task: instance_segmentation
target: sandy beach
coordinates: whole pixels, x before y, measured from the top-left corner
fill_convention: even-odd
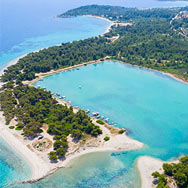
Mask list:
[[[18,131],[7,128],[11,125],[15,125],[15,122],[12,120],[10,125],[6,127],[4,118],[1,111],[0,116],[0,135],[30,166],[32,171],[32,175],[30,180],[27,182],[31,182],[39,180],[44,177],[56,171],[57,169],[68,166],[69,162],[74,159],[82,155],[94,152],[99,152],[112,151],[116,152],[140,149],[144,145],[137,141],[130,138],[124,134],[111,133],[111,130],[106,127],[111,125],[105,125],[107,126],[101,125],[96,123],[96,119],[92,117],[92,121],[99,126],[104,133],[96,138],[94,137],[89,137],[86,142],[82,143],[75,143],[69,135],[68,139],[69,147],[65,160],[60,161],[57,163],[51,163],[48,157],[48,153],[53,150],[53,146],[47,150],[43,152],[37,150],[33,147],[33,143],[38,139],[36,137],[33,141],[24,138],[21,134],[22,131]],[[47,138],[53,142],[53,138],[45,132],[41,134],[43,134],[44,138]],[[105,136],[109,136],[110,140],[106,142],[104,139]],[[116,132],[120,130],[112,127],[112,128],[117,131]]]
[[[153,181],[154,180],[152,176],[150,175],[154,172],[157,171],[161,173],[163,172],[162,169],[163,161],[147,156],[142,156],[137,159],[137,167],[139,171],[141,180],[141,188],[155,188],[155,184],[154,186]]]
[[[4,117],[0,111],[0,136],[28,163],[31,168],[32,174],[30,181],[36,181],[54,172],[60,168],[67,167],[72,160],[82,155],[94,152],[100,152],[111,151],[115,152],[124,151],[134,150],[142,148],[144,144],[140,142],[130,138],[124,134],[117,134],[119,129],[106,124],[105,126],[96,123],[96,119],[92,117],[92,121],[99,126],[104,133],[96,138],[90,138],[84,143],[75,143],[69,136],[69,149],[66,155],[66,159],[57,163],[51,163],[48,158],[48,153],[54,148],[50,147],[47,151],[41,152],[37,150],[33,147],[33,143],[38,139],[31,141],[23,138],[20,131],[13,130],[8,128],[10,125],[6,127]],[[157,170],[162,173],[161,169],[163,161],[149,157],[143,156],[145,157],[140,157],[137,161],[138,168],[141,175],[142,183],[142,188],[154,187],[153,182],[152,184],[153,179],[151,173]],[[51,70],[50,72],[37,74],[37,78],[31,81],[26,81],[23,83],[31,85],[41,79],[49,75],[64,71],[72,70],[72,69],[91,64],[94,64],[103,62],[101,59],[96,61],[92,61],[57,70]],[[17,63],[19,59],[27,55],[27,53],[9,62],[5,68],[0,71],[0,76],[7,67]],[[169,76],[181,82],[187,83],[186,81],[172,74],[160,71],[158,71]],[[104,19],[112,23],[107,29],[105,33],[109,32],[111,28],[115,23],[105,18],[99,17],[96,18]],[[53,142],[53,138],[45,132],[43,132],[44,138],[47,138]],[[104,136],[109,136],[110,140],[106,142],[104,140]],[[116,130],[116,134],[112,133],[109,128],[110,127]],[[59,103],[63,104],[66,102],[57,99]],[[111,57],[106,57],[102,59],[105,60],[109,59]],[[121,61],[125,64],[126,62]],[[2,82],[0,86],[1,87]],[[73,110],[76,111],[76,109]]]
[[[161,160],[147,156],[142,156],[137,159],[137,167],[139,171],[141,180],[141,188],[154,188],[156,187],[153,181],[154,181],[154,179],[151,174],[156,171],[160,172],[158,173],[163,173],[162,165],[165,163],[167,163],[165,160],[165,162]],[[168,163],[176,163],[180,162],[177,160],[173,160],[175,161],[168,161]]]
[[[104,17],[97,16],[89,15],[84,15],[82,16],[92,17],[104,20],[110,23],[110,25],[106,28],[105,32],[101,34],[102,36],[107,33],[110,32],[112,26],[116,24],[112,21]]]

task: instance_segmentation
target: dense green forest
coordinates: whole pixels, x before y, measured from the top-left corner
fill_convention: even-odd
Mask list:
[[[158,172],[157,171],[152,174],[153,177],[158,179],[157,188],[170,188],[170,185],[174,183],[180,188],[187,188],[188,186],[188,156],[180,158],[180,162],[176,164],[174,163],[171,164],[165,163],[163,165],[164,174],[161,174]]]
[[[188,79],[188,55],[187,51],[188,47],[188,42],[186,38],[177,34],[173,29],[173,27],[170,23],[171,19],[181,10],[180,8],[164,9],[154,9],[142,10],[108,6],[101,6],[93,5],[78,8],[67,12],[59,16],[64,17],[76,15],[88,14],[104,16],[104,12],[106,17],[118,21],[128,21],[132,23],[132,26],[114,26],[110,32],[103,36],[91,38],[70,43],[64,43],[60,46],[56,46],[45,49],[38,52],[32,53],[23,58],[15,65],[10,66],[1,77],[2,82],[12,81],[16,83],[19,83],[24,80],[31,80],[36,77],[35,73],[47,72],[53,69],[55,70],[61,68],[94,60],[101,59],[107,56],[114,60],[120,60],[134,65],[138,65],[168,72],[175,74],[186,80]],[[110,42],[109,38],[118,35],[121,37],[114,42]]]
[[[41,128],[44,123],[49,125],[48,132],[53,135],[55,140],[54,147],[55,151],[50,154],[51,158],[56,158],[56,154],[60,157],[67,149],[67,144],[66,140],[68,133],[76,138],[80,138],[84,133],[96,136],[102,132],[97,126],[92,124],[90,118],[86,115],[84,111],[80,111],[74,114],[71,108],[57,104],[50,93],[41,89],[23,85],[22,81],[35,79],[37,73],[42,73],[74,65],[88,62],[92,60],[102,60],[107,57],[112,60],[120,60],[129,64],[142,66],[172,73],[186,80],[188,79],[188,42],[186,37],[178,34],[174,29],[180,29],[182,20],[171,21],[181,10],[185,10],[188,8],[152,9],[142,10],[119,7],[91,5],[71,10],[58,17],[64,17],[82,15],[88,14],[96,16],[102,16],[117,22],[131,22],[133,25],[125,26],[114,25],[109,33],[107,33],[103,36],[95,37],[70,43],[64,43],[60,45],[41,50],[39,52],[31,53],[19,60],[18,63],[7,68],[1,77],[1,81],[5,83],[1,89],[0,98],[1,109],[4,113],[8,125],[12,118],[17,117],[18,121],[17,129],[23,129],[23,135],[32,137],[41,132]],[[109,39],[114,36],[120,36],[117,40],[113,42]],[[188,23],[185,21],[184,26]]]
[[[85,15],[102,16],[111,20],[116,21],[128,21],[133,20],[139,18],[169,18],[175,16],[175,15],[177,12],[177,8],[173,9],[174,8],[168,9],[160,9],[162,8],[140,10],[136,8],[127,8],[118,6],[98,5],[87,5],[89,6],[84,6],[74,9],[68,11],[64,13],[59,15],[59,17],[65,17],[78,16]]]
[[[7,125],[15,117],[17,122],[16,129],[19,130],[23,129],[23,135],[26,137],[33,138],[42,132],[42,125],[47,123],[49,127],[47,132],[55,137],[52,138],[55,140],[54,145],[54,149],[58,157],[62,157],[63,152],[65,154],[68,148],[67,137],[70,133],[72,137],[76,139],[80,139],[84,134],[88,134],[93,136],[97,136],[102,133],[99,127],[95,125],[91,122],[90,117],[82,110],[80,110],[75,114],[72,107],[69,108],[60,104],[52,97],[51,93],[42,89],[37,88],[24,85],[20,84],[12,89],[6,89],[4,92],[0,93],[0,99],[1,109],[4,113],[6,119]],[[61,150],[61,154],[57,152]]]

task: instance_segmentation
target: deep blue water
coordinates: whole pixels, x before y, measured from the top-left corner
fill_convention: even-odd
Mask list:
[[[104,32],[105,28],[110,24],[106,21],[93,18],[82,17],[65,19],[57,19],[55,16],[71,8],[77,7],[81,5],[94,4],[100,4],[119,5],[129,7],[147,8],[150,7],[166,7],[183,6],[188,5],[188,2],[162,2],[151,0],[115,0],[85,0],[81,1],[49,0],[0,0],[0,69],[6,66],[9,61],[19,56],[32,51],[66,42],[90,37],[98,35]],[[60,181],[65,188],[74,185],[77,187],[96,187],[100,184],[109,187],[109,185],[117,187],[117,180],[119,180],[121,185],[125,184],[129,187],[134,185],[135,171],[133,167],[133,163],[137,155],[140,155],[140,151],[136,152],[129,152],[114,158],[108,153],[84,156],[79,159],[79,163],[75,162],[74,164],[74,168],[58,172],[57,175],[48,178],[38,184],[39,188],[44,183],[45,187],[47,182],[49,183],[49,187],[59,187],[57,183]],[[0,140],[0,187],[13,181],[27,178],[30,174],[28,167],[20,157],[12,151],[6,143]],[[139,120],[135,120],[133,115],[127,118],[125,124],[123,125],[124,118],[120,116],[117,112],[113,114],[109,113],[106,109],[99,106],[96,106],[96,110],[103,112],[114,121],[118,118],[117,122],[119,126],[125,126],[135,133],[130,135],[140,140],[144,139],[141,134],[146,131],[139,127],[139,122],[150,121],[154,132],[155,130],[155,123],[150,116],[148,120],[142,118],[143,113],[139,107],[135,113],[140,113]],[[154,154],[160,152],[163,159],[168,159],[169,157],[165,151],[155,149]],[[186,143],[175,146],[183,153],[187,152]],[[186,116],[186,111],[179,106],[177,101],[178,110],[182,110],[182,114],[179,118]],[[127,97],[130,104],[135,102],[133,96],[127,94]],[[179,132],[179,128],[177,123],[175,131],[171,131],[172,135],[176,135],[176,131]],[[186,137],[181,137],[176,139],[179,144],[182,140],[186,141]],[[104,168],[100,168],[101,164],[97,162],[100,157]],[[62,176],[67,177],[65,182],[61,182]],[[169,119],[166,119],[161,126],[165,126]],[[81,167],[83,172],[77,177],[75,176],[79,173]],[[138,128],[139,131],[134,132],[134,126]],[[153,118],[155,119],[159,118],[156,113]],[[113,93],[110,98],[117,97]],[[179,154],[175,152],[172,156],[175,156]],[[113,104],[115,109],[118,103]],[[126,172],[129,168],[129,177]],[[151,127],[147,130],[150,134]],[[175,151],[171,147],[170,152]],[[72,97],[67,92],[67,96]],[[169,144],[164,142],[164,146]],[[25,185],[26,187],[30,187],[31,185]],[[172,117],[175,112],[172,111]],[[185,152],[181,151],[185,148]],[[99,177],[103,177],[104,181]],[[145,106],[146,110],[149,107]],[[15,160],[19,162],[14,163]],[[93,163],[90,161],[97,161]],[[110,109],[113,110],[111,105]],[[155,145],[158,144],[151,142]],[[125,113],[127,112],[125,107]],[[86,165],[85,161],[88,161]],[[150,136],[152,139],[152,134]],[[35,187],[38,185],[33,185]]]

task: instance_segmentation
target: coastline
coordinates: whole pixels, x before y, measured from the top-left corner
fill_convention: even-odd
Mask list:
[[[182,82],[180,83],[188,84],[188,81],[187,81],[181,77],[180,77],[176,75],[165,71],[161,71],[154,69],[142,66],[137,65],[133,65],[120,60],[111,60],[109,56],[105,57],[102,61],[101,59],[95,61],[91,61],[79,64],[56,70],[52,70],[48,72],[44,73],[40,73],[36,74],[37,78],[30,81],[23,81],[24,85],[25,84],[31,85],[44,78],[45,77],[61,72],[63,72],[77,68],[84,66],[90,65],[93,64],[101,63],[105,61],[119,62],[125,64],[136,67],[143,68],[147,70],[154,71],[170,77],[177,81]]]
[[[158,172],[160,173],[164,172],[162,170],[163,161],[147,156],[142,156],[137,159],[136,164],[137,167],[140,175],[141,183],[141,188],[155,188],[155,184],[154,186],[153,182],[154,179],[151,174],[156,171],[160,171]]]
[[[110,23],[110,25],[106,28],[105,32],[100,35],[102,36],[107,33],[110,32],[112,26],[116,24],[116,23],[104,17],[99,16],[87,15],[83,15],[83,16],[95,18],[101,19],[106,21]]]
[[[111,152],[127,151],[132,150],[139,149],[144,145],[137,141],[132,139],[125,135],[117,135],[120,137],[113,137],[109,142],[105,142],[103,146],[102,145],[98,147],[94,146],[94,147],[90,146],[81,148],[81,147],[77,150],[73,152],[68,153],[68,155],[65,160],[58,163],[50,163],[47,154],[45,153],[46,157],[38,152],[31,151],[33,149],[28,147],[28,142],[22,138],[18,131],[10,130],[5,124],[1,113],[0,115],[0,135],[30,166],[32,171],[32,175],[31,179],[27,181],[23,181],[23,183],[34,182],[39,180],[53,173],[60,168],[67,167],[72,160],[76,158],[89,153],[100,152],[107,152],[107,151]],[[152,172],[158,170],[162,167],[163,162],[157,159],[149,157],[142,157],[138,159],[138,168],[141,176],[142,182],[142,188],[153,187],[151,186],[152,180],[150,176]],[[98,60],[96,61],[92,61],[80,64],[65,68],[60,69],[55,71],[53,70],[49,72],[37,74],[38,78],[31,81],[26,81],[23,83],[31,85],[41,79],[45,77],[59,72],[66,71],[86,65],[100,63],[104,61]],[[188,82],[180,78],[176,75],[170,73],[136,65],[131,65],[150,70],[156,71],[169,76],[178,81],[188,84]],[[4,69],[0,71],[0,76],[6,68],[17,63],[19,59],[27,55],[28,53],[10,61]],[[104,34],[110,31],[111,27],[116,23],[101,17],[95,17],[97,18],[104,19],[112,23],[106,30]],[[128,63],[118,60],[115,61],[118,62],[129,64]],[[105,57],[104,60],[106,60],[111,57]],[[0,81],[0,88],[2,83]],[[119,147],[120,144],[123,147]],[[106,132],[105,134],[110,134]],[[38,50],[33,52],[40,51]]]
[[[160,172],[158,173],[162,173],[165,171],[162,168],[163,164],[166,163],[176,163],[180,162],[178,160],[168,161],[163,161],[159,159],[148,156],[142,156],[137,159],[136,164],[137,167],[140,175],[141,183],[141,188],[154,188],[156,187],[154,183],[154,179],[151,174],[156,171]]]
[[[30,166],[32,174],[30,179],[22,182],[12,182],[12,184],[17,183],[29,183],[36,182],[42,179],[58,170],[59,168],[63,168],[68,167],[69,163],[74,159],[86,154],[90,153],[99,152],[117,152],[124,151],[135,150],[139,149],[143,147],[143,143],[142,143],[131,138],[124,134],[120,134],[116,133],[121,129],[110,126],[107,124],[103,125],[97,124],[95,118],[91,117],[92,121],[102,129],[103,134],[97,137],[98,138],[93,137],[89,137],[86,142],[82,143],[75,143],[70,136],[68,136],[69,144],[69,148],[64,160],[61,160],[57,163],[50,162],[47,154],[54,148],[50,148],[46,151],[42,152],[37,150],[33,147],[33,143],[38,139],[36,137],[33,141],[24,138],[21,134],[22,131],[20,131],[9,129],[9,126],[5,126],[5,122],[2,111],[0,114],[0,135],[7,143],[7,144],[11,146],[13,150],[19,154],[25,161]],[[53,141],[53,137],[43,131],[44,138],[47,138]],[[107,136],[110,136],[110,140],[106,142],[103,138]],[[109,126],[117,132],[112,134],[109,128]],[[10,126],[15,124],[14,120],[12,120]],[[62,100],[61,104],[65,104]],[[75,113],[78,109],[74,109]]]

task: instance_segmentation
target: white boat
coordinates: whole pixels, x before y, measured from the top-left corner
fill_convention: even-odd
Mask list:
[[[108,122],[109,120],[109,118],[107,118],[103,121]]]
[[[89,113],[91,111],[88,109],[84,111],[87,113]]]
[[[98,116],[99,114],[99,112],[93,112],[92,115],[94,116]]]

